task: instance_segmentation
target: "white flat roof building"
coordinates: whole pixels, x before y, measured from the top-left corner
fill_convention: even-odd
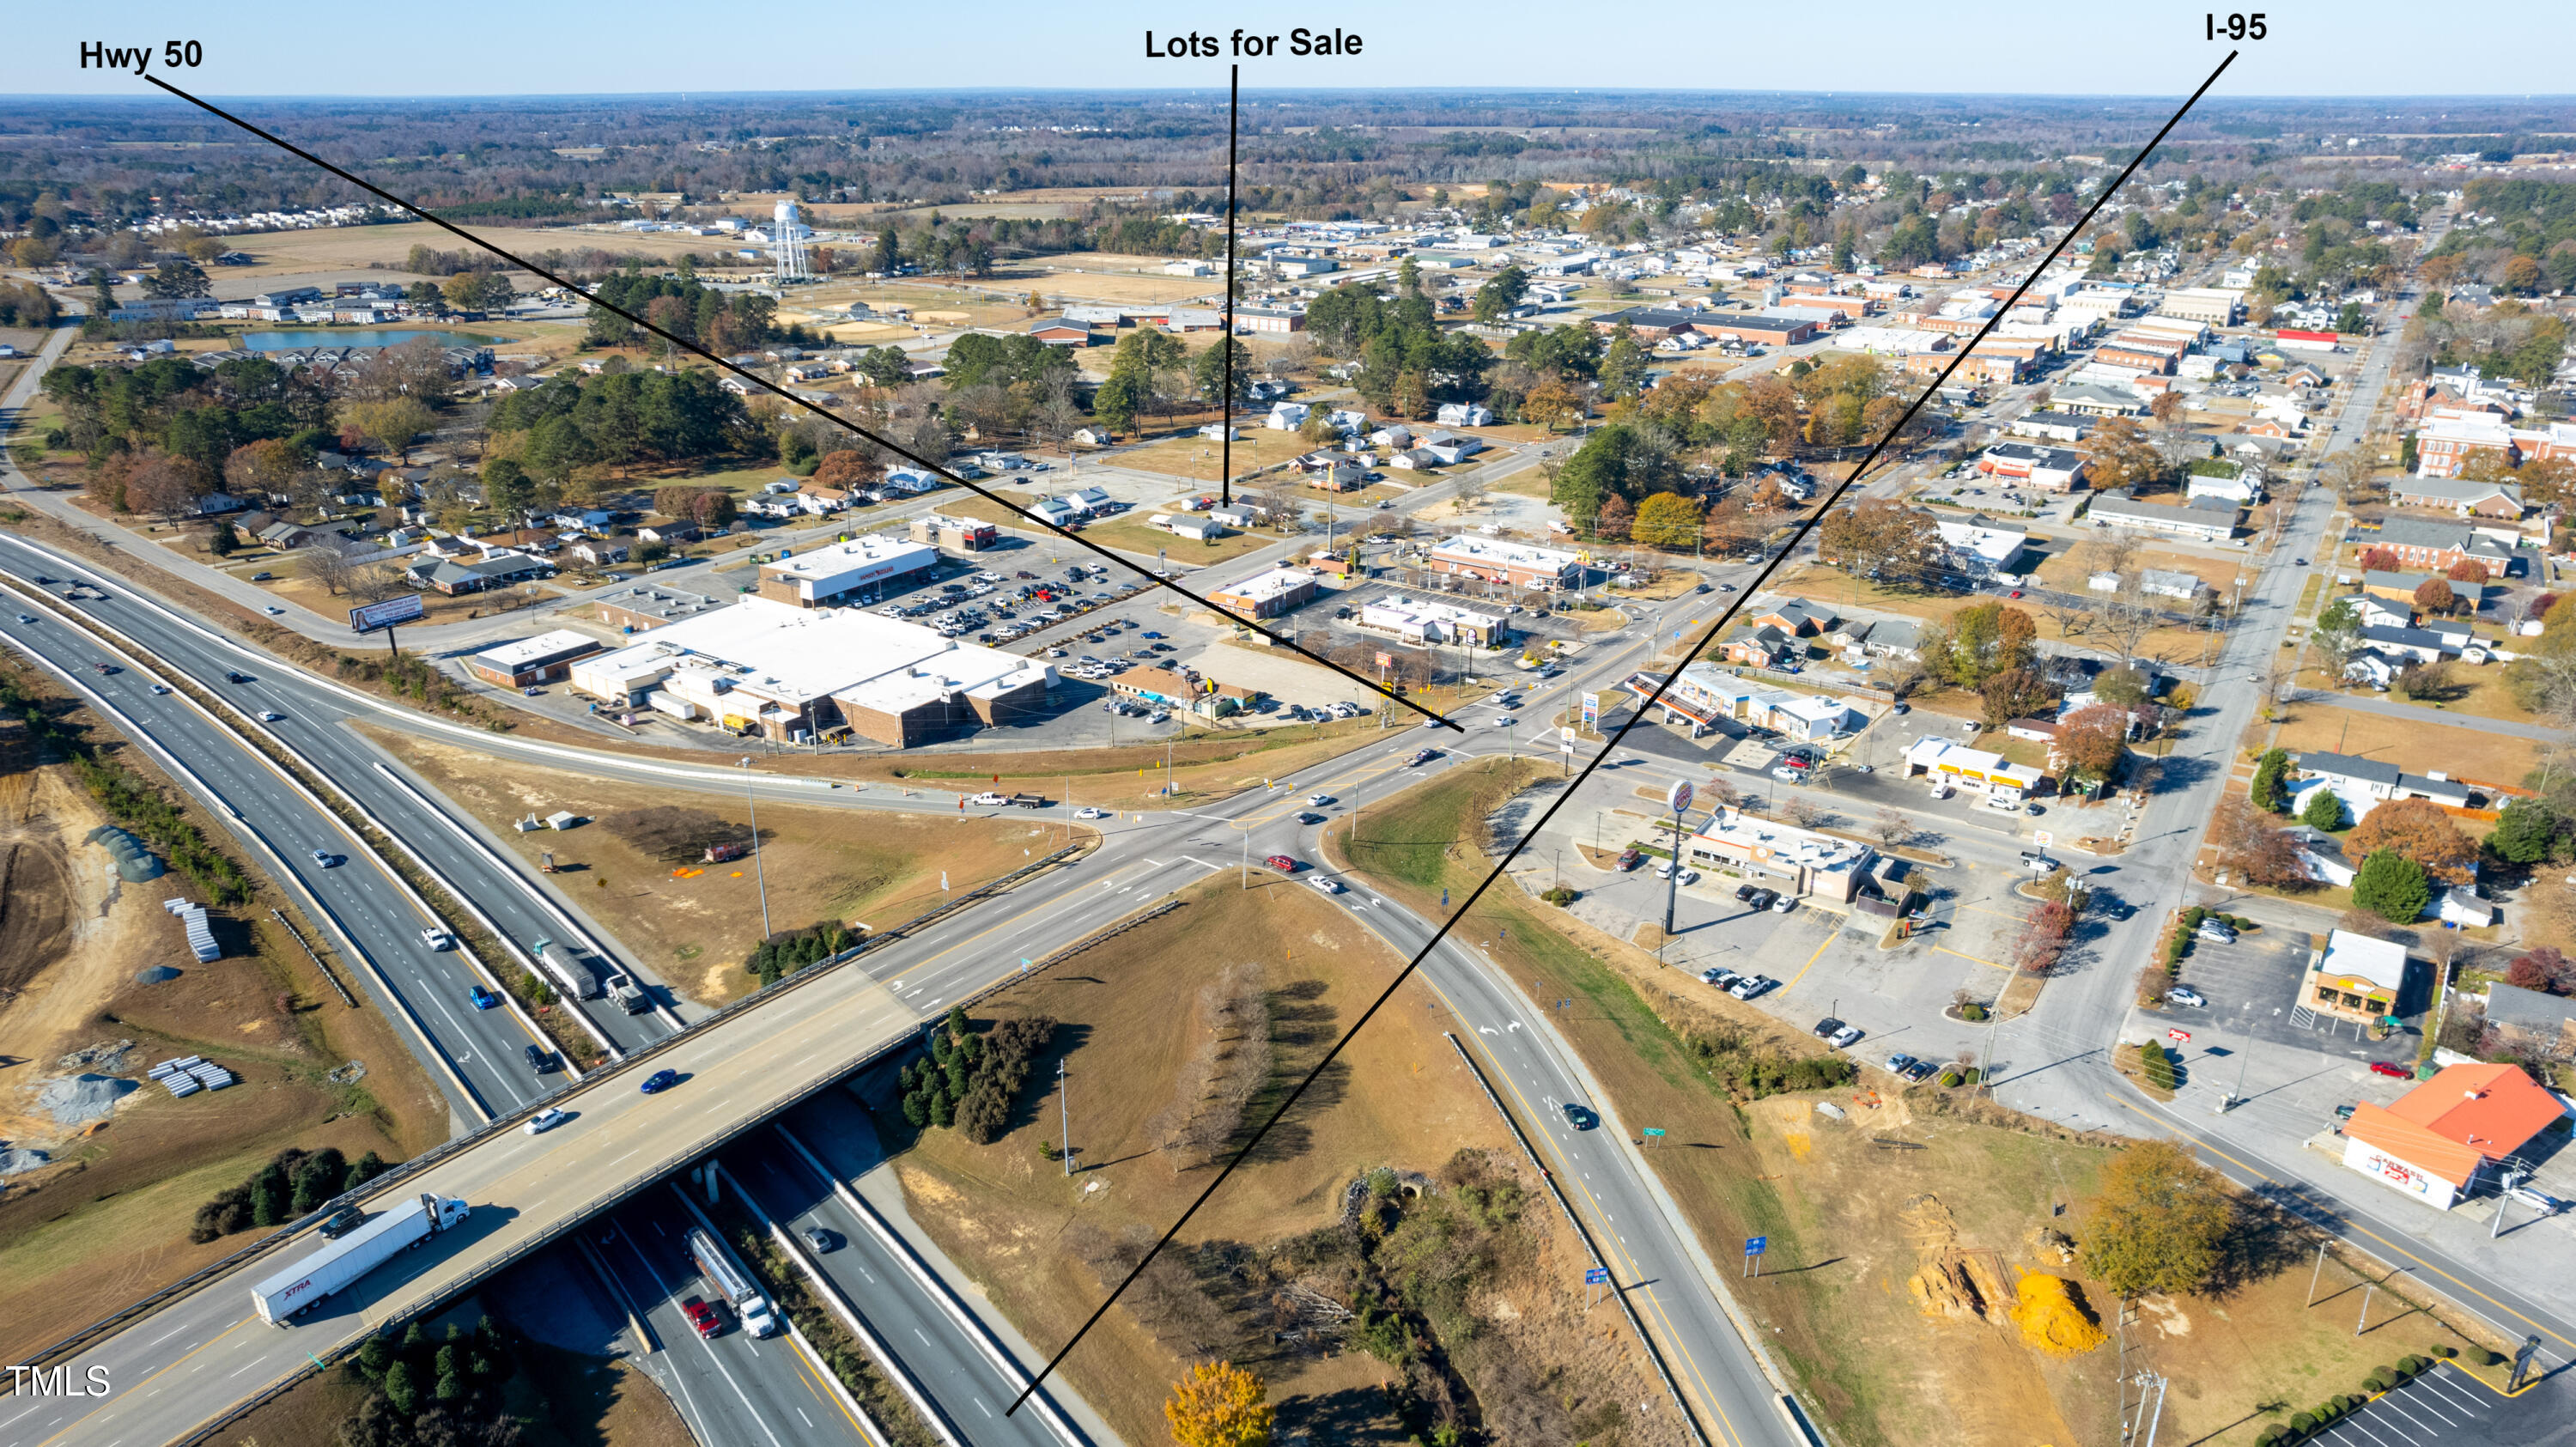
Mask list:
[[[1924,736],[1911,745],[1904,755],[1909,775],[1928,775],[1937,781],[2016,801],[2039,783],[2040,771],[2007,762],[1997,753],[1969,748],[1955,741],[1937,736]]]
[[[1489,645],[1502,637],[1506,626],[1506,615],[1434,600],[1389,596],[1364,605],[1358,620],[1362,627],[1389,633],[1407,642],[1426,644],[1466,640]]]
[[[1569,586],[1580,577],[1583,565],[1578,553],[1462,534],[1447,538],[1432,549],[1427,560],[1431,569],[1475,576],[1517,585],[1550,588]]]
[[[858,610],[812,608],[751,596],[725,608],[663,626],[632,645],[575,663],[569,679],[575,689],[619,708],[644,707],[785,740],[844,727],[880,742],[905,745],[968,721],[1005,722],[1043,707],[1054,670],[1040,660],[943,638],[930,628]]]
[[[761,566],[761,596],[809,608],[827,605],[900,575],[935,565],[940,555],[935,547],[891,537],[871,536],[815,547],[810,551]]]

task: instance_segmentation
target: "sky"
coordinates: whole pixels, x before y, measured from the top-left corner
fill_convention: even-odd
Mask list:
[[[2188,94],[2230,48],[2204,39],[2204,9],[2161,4],[1974,3],[1949,6],[1857,0],[1829,6],[1624,0],[1601,6],[1490,0],[1474,5],[1301,5],[1077,4],[992,0],[962,10],[948,5],[679,4],[656,0],[538,0],[537,4],[460,0],[425,11],[281,0],[227,6],[147,0],[100,9],[20,0],[0,52],[0,96],[159,94],[135,76],[79,67],[82,42],[123,47],[197,41],[204,57],[196,69],[152,71],[204,96],[383,96],[1223,86],[1230,58],[1147,58],[1146,33],[1165,41],[1177,22],[1226,44],[1235,30],[1278,38],[1276,55],[1243,62],[1246,88],[1543,87],[2151,96]],[[2576,7],[2563,0],[2485,0],[2447,13],[2387,0],[2272,3],[2263,40],[2249,40],[2216,93],[2245,96],[2564,95]],[[1359,35],[1359,54],[1295,57],[1286,53],[1294,27]]]

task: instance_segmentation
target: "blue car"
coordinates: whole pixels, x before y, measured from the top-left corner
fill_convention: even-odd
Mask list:
[[[649,1094],[658,1093],[676,1084],[679,1078],[676,1070],[664,1069],[653,1073],[643,1080],[640,1087],[642,1093]]]
[[[497,1007],[501,1002],[501,996],[477,983],[470,989],[469,997],[476,1010],[487,1010]]]

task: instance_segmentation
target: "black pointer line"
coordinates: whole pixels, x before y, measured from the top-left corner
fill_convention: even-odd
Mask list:
[[[1224,1167],[1012,1403],[1005,1415],[1016,1412],[1204,1203],[1218,1190],[1323,1072],[1485,894],[1624,739],[1627,732],[1648,715],[1680,673],[1706,649],[1843,495],[1848,492],[1968,355],[2000,321],[2233,62],[2238,53],[2232,50],[2019,286],[1996,314],[1930,383],[1848,477],[1798,529],[1689,651],[1645,698],[1568,787],[1563,790],[1397,976],[1288,1095]]]
[[[1236,281],[1236,175],[1240,84],[1238,63],[1230,67],[1227,215],[1224,311],[1223,367],[1224,385],[1220,408],[1221,446],[1221,494],[1224,505],[1231,507],[1231,448],[1235,402],[1234,365],[1234,321]]]
[[[1081,547],[1133,572],[1145,573],[1141,566],[1079,535],[1067,531],[910,450],[655,325],[640,316],[604,301],[593,293],[272,134],[158,78],[147,74],[147,82],[485,251],[590,301],[624,320],[786,402],[822,418]],[[1239,616],[1236,621],[1278,644],[1448,728],[1464,733],[1463,726],[1352,670],[1302,648],[1292,640]],[[1171,580],[1157,579],[1155,584],[1216,613],[1227,611]]]

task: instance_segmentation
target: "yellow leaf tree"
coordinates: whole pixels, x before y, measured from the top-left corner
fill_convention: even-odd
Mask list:
[[[1266,1401],[1266,1385],[1259,1376],[1225,1361],[1199,1363],[1175,1386],[1164,1408],[1176,1447],[1269,1447],[1274,1409]]]

